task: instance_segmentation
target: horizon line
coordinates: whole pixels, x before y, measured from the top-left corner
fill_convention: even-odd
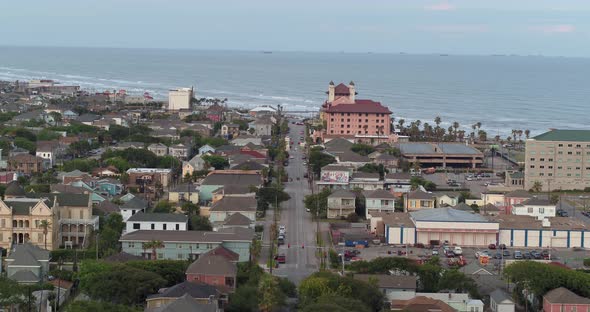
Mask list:
[[[373,54],[382,55],[398,55],[421,56],[466,56],[489,57],[526,57],[549,58],[590,58],[590,56],[577,56],[534,54],[502,53],[491,53],[481,54],[463,53],[441,52],[410,52],[398,51],[394,52],[364,51],[324,50],[315,51],[311,50],[255,49],[219,49],[187,48],[177,47],[173,48],[159,47],[124,47],[102,46],[64,46],[42,45],[12,45],[0,44],[0,48],[38,48],[61,49],[99,49],[122,50],[153,50],[176,51],[220,52],[243,52],[262,53],[266,52],[279,53],[288,53],[333,54],[352,54],[369,55]]]

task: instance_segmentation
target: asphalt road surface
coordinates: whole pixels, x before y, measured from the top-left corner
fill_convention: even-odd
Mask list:
[[[289,165],[285,168],[292,181],[285,183],[285,190],[292,198],[281,205],[280,221],[278,225],[284,225],[286,228],[286,234],[285,245],[279,246],[279,254],[284,254],[286,257],[286,262],[273,270],[273,275],[285,277],[298,284],[306,277],[318,270],[318,260],[316,256],[316,223],[313,222],[311,214],[305,210],[303,202],[304,196],[311,193],[307,180],[303,178],[306,168],[301,157],[305,154],[298,144],[301,137],[305,135],[299,133],[306,127],[290,124],[290,132],[288,135],[294,143],[289,153],[293,158],[289,160]]]

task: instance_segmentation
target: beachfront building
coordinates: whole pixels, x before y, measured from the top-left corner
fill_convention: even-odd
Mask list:
[[[555,129],[532,138],[526,141],[525,162],[525,184],[524,188],[528,190],[539,184],[544,191],[561,189],[564,190],[583,189],[590,186],[590,130],[559,130]]]
[[[391,122],[390,115],[393,113],[379,102],[366,99],[356,99],[357,94],[354,82],[351,81],[348,86],[343,84],[335,85],[334,82],[330,82],[327,93],[329,97],[320,109],[320,117],[326,126],[323,130],[314,132],[314,140],[326,142],[334,138],[344,138],[358,142],[364,142],[374,144],[395,141],[396,136],[391,133]]]
[[[468,167],[475,168],[483,164],[483,160],[484,156],[482,152],[472,147],[459,143],[444,143],[422,142],[407,142],[403,143],[399,143],[397,147],[399,148],[403,158],[412,163],[418,162],[423,167]]]
[[[176,110],[174,111],[183,110],[189,110],[191,107],[191,100],[194,96],[193,91],[193,87],[189,88],[182,88],[171,90],[169,90],[168,110]]]

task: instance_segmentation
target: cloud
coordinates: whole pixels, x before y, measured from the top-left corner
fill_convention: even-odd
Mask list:
[[[546,34],[554,34],[567,33],[571,33],[576,31],[576,27],[574,25],[568,24],[556,24],[552,25],[548,25],[534,26],[527,27],[529,31],[545,33]]]
[[[489,31],[488,26],[484,25],[464,24],[466,25],[456,24],[448,24],[444,25],[430,25],[422,26],[418,27],[419,30],[428,32],[443,33],[458,34],[477,33],[481,33]]]
[[[443,2],[439,3],[430,5],[424,7],[425,10],[436,11],[450,11],[455,9],[455,6],[447,2]]]

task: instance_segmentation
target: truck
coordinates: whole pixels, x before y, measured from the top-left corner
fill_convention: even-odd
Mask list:
[[[355,247],[361,245],[368,248],[369,244],[368,240],[345,240],[345,246],[348,247]]]

